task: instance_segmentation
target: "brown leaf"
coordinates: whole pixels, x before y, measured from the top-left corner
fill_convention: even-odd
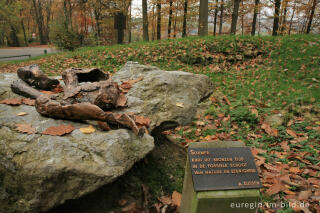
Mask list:
[[[127,93],[132,87],[132,85],[128,82],[124,82],[119,86],[121,90],[125,93]]]
[[[151,119],[147,118],[147,117],[135,115],[134,117],[134,121],[138,124],[144,126],[149,126],[151,122]]]
[[[307,182],[311,184],[320,186],[320,179],[318,178],[308,178]]]
[[[226,96],[223,96],[223,100],[229,105],[231,105],[231,103]]]
[[[71,125],[62,125],[58,126],[53,126],[48,128],[42,132],[42,134],[54,136],[61,136],[72,132],[75,128]]]
[[[288,142],[284,141],[280,143],[281,148],[285,151],[290,151],[290,147],[288,146]]]
[[[216,98],[213,96],[211,96],[210,99],[212,103],[217,103],[218,102]]]
[[[263,123],[261,126],[262,129],[269,135],[276,137],[278,136],[278,130],[273,128],[271,128],[270,124],[266,123]]]
[[[287,128],[289,129],[286,129],[287,134],[288,134],[293,137],[296,138],[297,138],[297,136],[296,132],[291,129]]]
[[[257,118],[259,115],[258,111],[256,110],[258,109],[252,108],[251,111],[251,113],[256,115]]]
[[[40,92],[44,94],[50,95],[57,94],[55,92],[51,91],[44,90],[40,90]]]
[[[10,99],[5,99],[1,101],[0,100],[0,104],[5,104],[15,106],[21,105],[22,104],[22,100],[19,98],[12,98]]]
[[[276,194],[283,190],[284,190],[284,186],[280,183],[278,183],[273,185],[265,192],[270,196]]]
[[[126,105],[127,99],[124,93],[120,93],[120,94],[117,101],[117,106],[121,107],[125,107]]]
[[[172,194],[172,203],[178,207],[180,207],[181,203],[182,196],[181,193],[180,193],[176,191],[175,190]]]
[[[22,133],[30,134],[34,134],[36,131],[35,127],[34,129],[31,124],[16,124],[16,130]]]
[[[172,199],[169,197],[165,196],[161,196],[161,197],[156,198],[162,203],[165,205],[169,205],[172,204]]]
[[[132,85],[144,79],[144,77],[139,77],[139,78],[126,81],[127,82],[131,84]]]
[[[100,128],[105,131],[107,131],[111,130],[111,129],[107,122],[98,121],[97,123]]]
[[[301,173],[300,168],[298,167],[290,167],[289,171],[292,173],[297,174]]]
[[[52,91],[52,92],[56,94],[56,93],[60,93],[64,91],[63,88],[63,86],[62,88],[60,84],[58,85],[50,91]]]
[[[303,191],[299,192],[298,199],[301,200],[307,200],[311,197],[312,193],[311,190],[307,190],[309,191]]]
[[[27,98],[23,98],[25,99],[22,99],[22,103],[26,105],[33,106],[35,105],[35,100]]]

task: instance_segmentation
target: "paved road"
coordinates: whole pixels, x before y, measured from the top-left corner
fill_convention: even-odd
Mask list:
[[[58,50],[54,48],[48,47],[24,47],[20,48],[1,48],[0,51],[0,61],[20,60],[23,59],[29,58],[28,56],[20,57],[8,58],[2,59],[1,57],[13,56],[24,55],[31,55],[31,57],[42,55],[44,55],[44,51],[47,50],[47,53],[53,53],[58,52]]]

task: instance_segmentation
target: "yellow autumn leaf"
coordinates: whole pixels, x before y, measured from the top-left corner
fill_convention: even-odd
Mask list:
[[[87,127],[80,128],[80,131],[85,134],[90,134],[94,132],[95,132],[95,128],[91,125],[90,125]]]
[[[26,112],[20,112],[16,115],[19,116],[23,116],[29,114]]]

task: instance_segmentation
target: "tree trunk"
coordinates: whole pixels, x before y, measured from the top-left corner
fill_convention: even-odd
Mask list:
[[[218,6],[218,0],[216,0],[216,5],[214,15],[214,30],[213,35],[216,36],[216,30],[217,20]]]
[[[290,36],[292,27],[293,18],[295,14],[296,7],[296,3],[295,3],[292,10],[293,10],[292,13],[290,20],[289,29],[288,35],[289,34]]]
[[[273,30],[272,34],[273,36],[277,36],[278,35],[279,23],[279,12],[280,10],[281,0],[275,0],[275,8],[274,17]]]
[[[221,0],[221,6],[220,17],[220,21],[219,26],[220,24],[219,29],[219,35],[223,34],[222,33],[223,19],[224,5],[224,0]]]
[[[161,40],[161,0],[158,0],[157,3],[157,40]]]
[[[255,0],[254,12],[252,26],[251,35],[254,36],[255,34],[256,28],[256,24],[258,12],[259,4],[260,3],[259,0]]]
[[[20,24],[21,22],[21,27],[23,31],[24,40],[25,46],[28,46],[28,43],[26,33],[25,27],[22,16],[22,10],[20,10],[20,15],[21,19]]]
[[[237,21],[238,17],[238,13],[241,0],[234,0],[234,5],[232,15],[231,31],[230,33],[234,35],[236,34]]]
[[[130,10],[129,9],[128,27],[128,35],[129,33],[128,38],[129,36],[128,41],[130,43],[132,42],[132,38],[131,25],[132,16],[131,12],[132,8],[132,1],[130,0],[129,6]]]
[[[242,11],[241,15],[241,33],[243,36],[244,32],[244,15],[243,11]],[[242,8],[242,10],[245,9],[243,7],[243,1],[241,2]]]
[[[35,12],[36,20],[38,27],[40,42],[40,44],[47,44],[47,41],[44,35],[44,26],[43,21],[42,6],[40,0],[36,1],[37,0],[32,0]]]
[[[316,6],[317,2],[316,0],[313,0],[313,3],[310,16],[309,19],[307,27],[306,34],[309,34],[310,33],[313,19]]]
[[[148,21],[147,6],[147,0],[142,0],[142,4],[143,16],[143,40],[145,41],[149,41],[148,28]]]
[[[11,27],[10,35],[10,39],[8,39],[8,46],[17,47],[19,47],[20,46],[18,37],[17,36],[17,31],[15,27],[11,26],[10,29]]]
[[[172,37],[171,36],[171,28],[172,22],[173,8],[172,10],[173,4],[173,0],[170,0],[169,5],[170,5],[169,9],[169,13],[168,28],[168,38]]]
[[[64,24],[65,24],[65,28],[68,29],[69,25],[69,18],[67,6],[67,2],[68,1],[64,0],[63,5],[65,19]]]
[[[98,44],[100,44],[101,29],[100,24],[100,14],[95,8],[94,10],[95,19],[96,23],[97,37]]]
[[[152,11],[152,41],[156,40],[155,39],[156,29],[154,28],[156,28],[155,24],[156,26],[155,19],[155,7],[153,4]]]
[[[174,38],[176,38],[177,34],[177,10],[175,10],[174,23]],[[177,5],[176,5],[177,7],[179,6]]]
[[[187,18],[188,4],[188,0],[185,0],[184,3],[184,8],[183,23],[183,28],[182,37],[186,37],[187,35]]]
[[[23,31],[24,39],[25,46],[28,46],[28,41],[27,40],[25,28],[24,23],[22,18],[21,21],[21,26]]]
[[[283,35],[286,28],[286,23],[287,9],[287,2],[286,5],[285,4],[283,15],[281,27],[281,34]]]
[[[199,15],[198,35],[201,36],[207,36],[208,34],[208,0],[200,0]]]

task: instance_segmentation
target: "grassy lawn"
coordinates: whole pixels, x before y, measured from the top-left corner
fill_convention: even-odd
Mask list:
[[[144,64],[154,65],[166,70],[181,70],[196,73],[201,73],[210,77],[215,85],[214,93],[206,103],[192,125],[167,132],[183,146],[195,141],[230,140],[240,140],[252,147],[260,170],[261,177],[264,187],[261,191],[263,196],[263,201],[284,202],[304,201],[311,204],[310,212],[320,211],[319,203],[316,198],[320,196],[320,158],[319,154],[320,150],[320,36],[314,36],[296,35],[298,36],[268,37],[234,37],[230,36],[198,38],[194,37],[183,39],[144,42],[106,47],[81,48],[73,52],[65,52],[36,58],[19,62],[0,63],[0,72],[14,72],[18,67],[36,63],[49,75],[59,74],[67,68],[72,67],[99,67],[105,71],[114,72],[128,61],[137,61]],[[152,179],[145,178],[146,184],[151,184],[153,196],[157,196],[162,186],[153,183]],[[290,212],[301,210],[297,208],[275,209],[264,207],[271,212]],[[165,188],[181,191],[182,182]],[[279,184],[275,181],[282,178],[287,180]],[[180,179],[183,174],[171,174]]]

